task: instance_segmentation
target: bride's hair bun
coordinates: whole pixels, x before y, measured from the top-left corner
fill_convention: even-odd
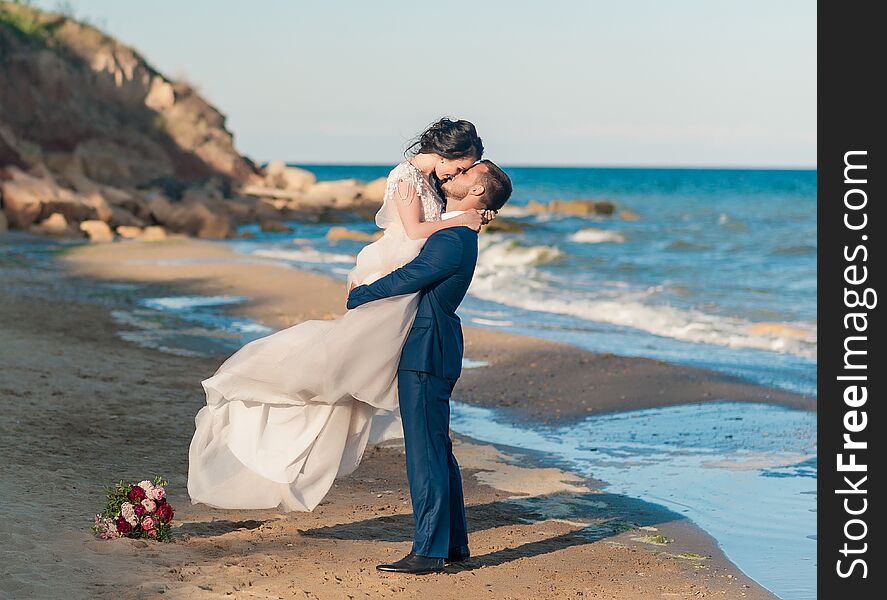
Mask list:
[[[483,144],[474,125],[470,122],[465,120],[452,120],[448,118],[443,118],[430,125],[406,150],[418,154],[433,153],[447,159],[458,159],[472,157],[476,159],[482,158],[483,152]]]

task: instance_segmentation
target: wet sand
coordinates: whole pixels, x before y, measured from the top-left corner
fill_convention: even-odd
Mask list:
[[[344,311],[344,288],[339,282],[274,265],[237,263],[224,245],[190,240],[86,246],[40,258],[21,249],[31,237],[4,233],[0,237],[0,361],[0,395],[5,405],[0,417],[0,520],[0,539],[5,555],[0,595],[16,598],[505,598],[773,598],[723,557],[712,539],[682,517],[659,506],[601,491],[597,483],[557,469],[539,467],[531,457],[454,435],[454,449],[463,471],[472,558],[439,574],[418,577],[377,573],[374,564],[399,558],[409,550],[412,524],[402,446],[395,444],[369,449],[356,473],[340,480],[314,512],[228,511],[190,504],[186,491],[187,453],[197,411],[205,401],[198,382],[213,373],[223,356],[181,357],[121,340],[110,311],[131,306],[133,295],[226,294],[250,296],[252,301],[231,309],[276,329],[310,318],[329,318]],[[575,418],[590,413],[720,398],[773,401],[812,409],[813,401],[665,363],[598,355],[554,343],[466,328],[467,357],[492,363],[490,367],[467,370],[454,395],[459,400],[507,408],[516,419],[543,420]],[[94,539],[88,529],[104,498],[103,487],[119,479],[139,479],[158,474],[170,479],[169,498],[176,510],[173,543]],[[46,242],[34,239],[32,249],[43,248]],[[659,546],[657,535],[671,541]]]

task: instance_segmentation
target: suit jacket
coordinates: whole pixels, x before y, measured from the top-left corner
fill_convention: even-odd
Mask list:
[[[463,352],[463,339],[460,319],[455,312],[465,295],[473,276],[478,254],[478,233],[468,227],[460,226],[440,230],[429,237],[419,255],[409,263],[370,284],[355,287],[348,296],[347,308],[352,309],[373,300],[416,292],[420,292],[420,300],[416,316],[403,348],[399,365],[400,370],[419,371],[454,380],[460,376]]]

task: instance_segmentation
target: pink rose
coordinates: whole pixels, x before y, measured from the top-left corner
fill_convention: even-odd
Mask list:
[[[141,526],[143,530],[149,530],[154,528],[156,523],[152,517],[148,516],[142,520]]]
[[[133,505],[133,509],[134,513],[138,516],[140,516],[144,514],[146,510],[144,506],[140,503],[141,504],[137,504]]]
[[[158,501],[163,499],[165,496],[165,489],[161,486],[157,486],[153,488],[153,498]]]
[[[156,504],[154,500],[148,499],[147,498],[143,500],[142,499],[141,504],[148,513],[153,513],[156,508]]]

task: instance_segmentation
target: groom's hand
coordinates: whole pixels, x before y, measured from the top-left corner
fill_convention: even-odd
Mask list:
[[[354,292],[366,286],[357,286],[356,284],[353,283],[346,300],[346,307],[349,311],[359,305],[356,301]]]

